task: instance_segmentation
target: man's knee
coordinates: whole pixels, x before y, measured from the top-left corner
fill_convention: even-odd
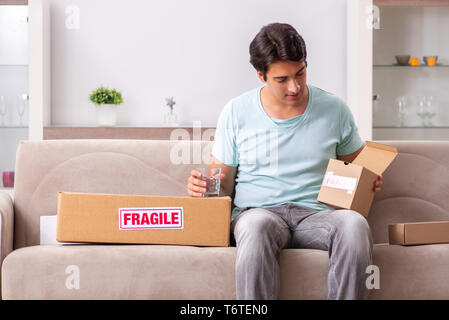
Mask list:
[[[351,242],[351,244],[355,246],[360,245],[366,245],[366,240],[371,247],[372,243],[372,237],[370,227],[365,217],[355,211],[351,210],[337,210],[336,212],[340,217],[340,222],[338,225],[336,232],[339,233],[343,240]]]
[[[234,228],[234,235],[237,242],[242,238],[261,239],[266,238],[275,239],[281,230],[286,227],[280,217],[278,217],[264,209],[255,208],[243,213],[242,212],[242,216],[237,218]]]

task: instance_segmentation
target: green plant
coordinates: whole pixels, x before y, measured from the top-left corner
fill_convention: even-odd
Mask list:
[[[106,104],[113,104],[118,105],[122,103],[123,103],[123,98],[121,93],[115,89],[111,89],[101,86],[93,91],[89,96],[90,101],[97,105]]]

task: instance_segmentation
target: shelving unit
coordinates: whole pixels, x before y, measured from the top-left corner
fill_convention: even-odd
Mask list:
[[[449,140],[449,94],[446,89],[449,85],[449,44],[439,38],[439,34],[445,34],[444,30],[449,31],[449,1],[374,1],[374,4],[379,5],[380,17],[380,29],[373,29],[373,63],[372,67],[373,87],[373,140]],[[419,58],[419,66],[400,65],[393,62],[397,54],[407,54]],[[398,100],[401,96],[406,98],[405,108],[407,112],[402,125],[398,116],[399,105]],[[423,56],[439,56],[436,66],[428,66],[423,63]],[[427,108],[436,114],[431,119],[423,120],[422,115]],[[432,97],[432,103],[428,104],[424,97]],[[379,96],[376,104],[374,96]]]

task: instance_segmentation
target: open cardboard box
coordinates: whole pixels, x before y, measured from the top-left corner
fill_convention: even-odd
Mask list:
[[[367,218],[374,196],[374,183],[377,179],[388,167],[398,154],[397,148],[373,142],[367,141],[365,146],[353,162],[350,163],[335,159],[330,159],[321,187],[317,200],[336,208],[352,209]]]
[[[230,234],[231,198],[225,197],[203,198],[135,195],[98,194],[59,192],[58,197],[57,226],[56,239],[60,242],[126,243],[143,244],[163,244],[213,246],[229,246]]]

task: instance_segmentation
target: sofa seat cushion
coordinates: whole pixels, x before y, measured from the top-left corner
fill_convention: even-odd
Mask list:
[[[2,285],[3,299],[200,299],[221,299],[230,300],[235,299],[235,247],[208,247],[153,245],[40,245],[15,250],[6,257],[2,269]],[[303,249],[305,250],[285,250],[282,254],[282,272],[291,275],[291,279],[282,279],[285,289],[295,288],[296,297],[307,299],[318,299],[325,296],[328,259],[326,251]],[[74,277],[79,270],[79,290],[75,286]],[[285,291],[284,296],[293,297]],[[296,287],[292,282],[298,283]]]
[[[2,267],[2,299],[203,299],[235,299],[235,247],[207,247],[152,245],[44,245],[17,249],[7,256]],[[374,245],[373,263],[379,267],[380,289],[371,290],[370,299],[449,299],[449,244],[414,246],[407,247],[384,244]],[[326,251],[307,249],[284,249],[281,254],[281,299],[325,299],[329,259]],[[75,281],[78,273],[79,283]]]

